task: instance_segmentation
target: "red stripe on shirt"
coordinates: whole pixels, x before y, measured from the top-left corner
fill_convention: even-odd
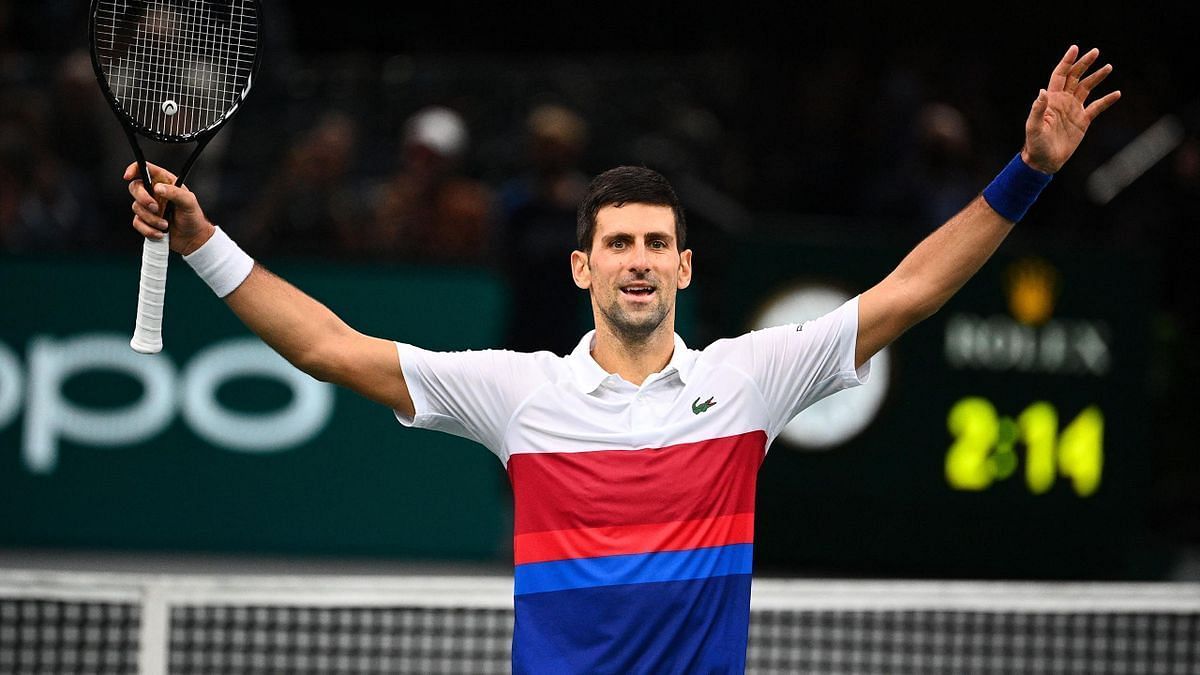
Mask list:
[[[539,562],[653,552],[677,551],[737,544],[753,543],[754,513],[744,513],[688,521],[539,532],[517,535],[514,539],[514,561],[517,565]]]
[[[509,456],[508,470],[514,493],[515,535],[554,530],[573,530],[697,520],[753,512],[757,471],[765,455],[766,433],[758,430],[732,436],[650,449],[556,453],[522,453]]]

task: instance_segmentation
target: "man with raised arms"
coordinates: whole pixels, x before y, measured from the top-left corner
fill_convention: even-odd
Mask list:
[[[744,669],[748,632],[756,474],[768,447],[793,416],[818,399],[866,380],[873,355],[940,307],[981,267],[1080,143],[1091,122],[1120,97],[1115,91],[1088,104],[1089,93],[1112,71],[1108,65],[1085,76],[1099,54],[1070,47],[1031,106],[1023,149],[982,193],[921,243],[884,280],[820,319],[759,330],[694,351],[674,332],[676,293],[690,285],[693,270],[684,214],[668,181],[648,168],[618,167],[595,178],[578,214],[578,249],[569,254],[574,283],[589,293],[596,325],[566,357],[493,350],[441,354],[357,332],[322,305],[255,262],[204,216],[194,194],[157,166],[153,198],[128,167],[135,230],[157,239],[167,226],[160,215],[166,200],[175,205],[171,244],[255,334],[301,370],[388,406],[401,423],[460,435],[485,445],[505,464],[515,493],[514,672],[740,672]]]

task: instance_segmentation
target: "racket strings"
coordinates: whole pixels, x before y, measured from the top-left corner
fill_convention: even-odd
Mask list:
[[[95,15],[96,58],[108,86],[119,107],[139,126],[162,136],[179,138],[191,136],[217,125],[239,105],[250,86],[259,39],[259,24],[254,0],[98,0]]]

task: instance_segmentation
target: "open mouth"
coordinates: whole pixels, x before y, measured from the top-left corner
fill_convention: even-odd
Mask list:
[[[635,285],[624,286],[620,289],[622,293],[633,297],[648,298],[655,292],[653,287],[649,286]]]

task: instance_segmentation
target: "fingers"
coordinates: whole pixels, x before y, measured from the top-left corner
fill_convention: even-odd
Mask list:
[[[194,194],[185,187],[180,187],[165,183],[158,183],[153,186],[154,193],[157,198],[166,200],[174,204],[176,214],[183,214],[190,213],[198,209],[198,205]]]
[[[1079,82],[1078,86],[1074,91],[1074,95],[1079,102],[1084,102],[1090,94],[1094,87],[1101,83],[1113,70],[1112,64],[1107,64]]]
[[[164,168],[147,161],[146,165],[151,179],[153,183],[168,182],[174,184],[177,180],[177,176]],[[132,180],[140,177],[139,165],[135,162],[127,166],[123,176],[125,180]]]
[[[161,240],[165,234],[165,232],[159,230],[136,217],[132,221],[135,230],[144,237],[155,240]]]
[[[1110,93],[1093,102],[1085,108],[1085,113],[1089,122],[1093,120],[1110,107],[1121,97],[1121,92],[1118,90]]]
[[[144,187],[139,166],[135,161],[126,167],[123,175],[124,179],[130,181],[128,189],[136,204],[142,205],[143,209],[156,216],[161,213],[160,203]],[[173,173],[157,165],[148,162],[146,165],[152,181],[156,185],[166,183],[173,185],[177,178]]]
[[[162,239],[165,231],[165,221],[158,217],[151,214],[148,214],[135,203],[133,209],[135,214],[132,220],[133,228],[140,234],[145,237],[156,240]]]
[[[1094,48],[1079,58],[1071,68],[1064,86],[1064,90],[1068,92],[1073,92],[1079,84],[1080,79],[1096,60],[1100,54],[1098,48]]]
[[[128,190],[135,201],[143,204],[149,209],[157,211],[157,204],[155,200],[146,189],[142,180],[139,178],[131,181],[128,186]]]
[[[132,222],[133,228],[145,237],[156,240],[162,239],[168,228],[168,222],[163,216],[168,202],[174,205],[176,216],[198,213],[199,208],[194,194],[185,187],[178,187],[173,184],[175,176],[166,170],[151,164],[146,164],[154,183],[148,192],[141,178],[139,166],[135,163],[127,166],[123,177],[129,181],[128,189],[133,199],[131,209],[134,215]]]
[[[1033,123],[1042,118],[1048,106],[1048,98],[1047,90],[1039,90],[1039,94],[1032,105],[1027,126],[1028,127],[1029,123]]]
[[[137,201],[133,201],[131,208],[136,217],[145,223],[159,230],[165,231],[168,225],[166,220],[158,214],[157,204],[154,208],[149,208],[145,205]]]
[[[1097,59],[1100,52],[1095,47],[1076,60],[1079,48],[1072,44],[1052,73],[1048,92],[1065,91],[1071,94],[1082,104],[1091,93],[1113,70],[1113,65],[1107,64],[1086,77],[1084,75]],[[1093,120],[1120,98],[1120,91],[1115,91],[1089,104],[1084,110],[1089,121]]]
[[[160,209],[156,199],[146,190],[142,180],[139,177],[129,182],[128,189],[131,195],[134,199],[134,204],[142,206],[146,210],[156,214],[160,213]]]
[[[1071,45],[1053,72],[1047,89],[1050,93],[1064,90],[1068,76],[1075,61],[1079,48],[1075,45]]]
[[[142,181],[138,179],[130,183],[130,191],[134,198],[131,208],[134,214],[132,223],[135,230],[147,238],[158,240],[162,238],[168,227],[167,221],[161,217],[161,210],[157,201],[147,193],[143,186]]]

